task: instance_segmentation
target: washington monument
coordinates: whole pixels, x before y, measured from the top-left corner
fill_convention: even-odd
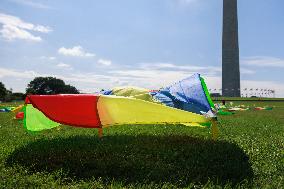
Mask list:
[[[239,58],[239,54],[238,31],[238,25],[237,4],[237,0],[223,0],[223,23],[222,56],[222,95],[229,97],[240,97],[240,79]]]

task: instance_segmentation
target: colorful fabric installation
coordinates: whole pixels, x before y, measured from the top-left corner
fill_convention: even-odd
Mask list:
[[[12,110],[16,107],[0,107],[0,112],[9,112],[14,111]]]
[[[12,111],[6,108],[2,108],[1,107],[0,112],[9,112]]]
[[[253,107],[247,106],[243,104],[242,105],[232,106],[233,104],[233,102],[229,102],[230,105],[222,105],[217,103],[216,105],[215,103],[215,108],[217,111],[217,115],[232,115],[236,113],[236,112],[245,111],[254,110],[258,111],[263,110],[273,110],[273,107],[266,107],[268,106],[262,107],[255,107],[255,104]]]
[[[256,107],[253,109],[258,111],[261,110],[273,110],[273,107]]]
[[[26,103],[24,110],[24,124],[26,129],[30,131],[39,131],[56,127],[62,124],[78,127],[93,128],[102,128],[114,125],[129,124],[141,125],[150,124],[183,124],[189,126],[195,126],[210,125],[211,121],[217,119],[212,107],[210,98],[204,81],[197,73],[196,75],[176,83],[173,85],[160,90],[153,91],[146,89],[134,87],[122,87],[107,91],[104,91],[100,94],[52,95],[31,95],[27,96]]]
[[[20,111],[22,109],[23,105],[21,105],[17,107],[12,106],[0,107],[0,112],[11,112],[16,113]]]
[[[28,97],[31,103],[26,105],[25,114],[25,127],[31,131],[38,131],[55,127],[61,124],[71,125],[77,127],[97,128],[106,127],[111,125],[124,124],[146,124],[179,123],[206,123],[211,120],[201,115],[169,107],[163,105],[132,98],[115,96],[101,95],[30,95]],[[80,107],[80,111],[75,111],[73,107]]]

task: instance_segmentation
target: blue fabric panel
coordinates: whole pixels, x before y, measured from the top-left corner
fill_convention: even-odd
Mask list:
[[[2,108],[4,109],[0,109],[0,112],[9,112],[11,111],[6,108]]]
[[[166,105],[172,107],[187,111],[199,114],[201,114],[200,110],[201,111],[204,111],[204,108],[200,107],[200,105],[195,103],[189,102],[185,102],[178,99],[174,96],[170,94],[170,93],[167,89],[163,89],[158,92],[150,93],[153,97],[153,98]]]
[[[199,111],[200,112],[201,111],[208,112],[211,108],[209,104],[203,89],[200,79],[200,75],[198,74],[194,74],[193,76],[189,77],[178,82],[169,87],[166,88],[170,93],[173,96],[179,101],[184,103],[193,104],[196,110],[196,111],[193,112]]]
[[[107,91],[102,91],[101,94],[104,95],[111,95],[112,94],[112,90],[105,90]]]
[[[172,100],[172,95],[169,95],[171,94],[167,91],[161,91],[157,92],[150,92],[150,93],[154,99],[166,105],[171,107],[175,107],[174,102],[173,98]]]

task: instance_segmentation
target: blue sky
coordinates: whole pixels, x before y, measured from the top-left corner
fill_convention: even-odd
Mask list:
[[[222,26],[222,0],[103,0],[62,1],[52,0],[39,1],[31,0],[1,0],[0,5],[0,79],[7,87],[17,91],[25,91],[26,85],[36,76],[53,76],[63,79],[66,83],[74,85],[83,92],[93,92],[103,88],[109,88],[120,85],[132,85],[149,88],[157,88],[168,85],[178,80],[198,72],[206,78],[209,88],[214,89],[221,89],[221,48]],[[252,88],[275,89],[277,97],[284,97],[284,36],[284,0],[239,0],[239,26],[241,78],[241,88]]]

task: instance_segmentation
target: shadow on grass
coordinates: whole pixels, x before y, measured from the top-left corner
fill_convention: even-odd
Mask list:
[[[251,179],[253,175],[248,156],[237,145],[223,141],[214,142],[210,140],[206,140],[185,136],[146,136],[142,135],[136,136],[121,135],[117,136],[105,136],[102,140],[95,137],[81,136],[66,138],[57,138],[50,140],[39,140],[17,149],[10,155],[6,161],[6,165],[11,167],[18,165],[25,167],[30,173],[37,172],[46,171],[51,173],[61,169],[67,177],[77,180],[103,177],[102,180],[111,181],[121,181],[124,183],[145,183],[152,182],[157,183],[168,182],[180,186],[184,186],[191,182],[206,183],[208,179],[219,184],[224,184],[228,182],[235,184],[245,179]]]

